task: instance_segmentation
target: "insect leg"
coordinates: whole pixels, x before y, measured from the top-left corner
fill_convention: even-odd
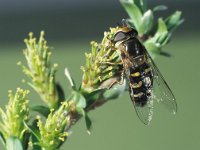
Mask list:
[[[116,63],[108,62],[100,62],[101,65],[109,65],[113,66],[116,65],[114,66],[118,65],[122,65],[122,62],[116,62],[118,63],[114,62]]]
[[[121,74],[121,77],[117,77],[116,80],[113,81],[108,88],[108,89],[112,88],[115,84],[120,84],[120,85],[124,84],[124,70]]]

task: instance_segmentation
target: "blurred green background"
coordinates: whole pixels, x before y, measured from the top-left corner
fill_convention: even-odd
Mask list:
[[[172,89],[177,99],[178,107],[178,113],[174,116],[171,115],[161,107],[155,105],[153,120],[149,126],[143,125],[137,117],[127,92],[116,100],[111,101],[102,107],[97,109],[89,114],[93,122],[93,128],[91,136],[86,133],[85,125],[83,120],[79,121],[72,129],[72,134],[61,150],[67,149],[74,150],[81,149],[86,150],[119,150],[123,149],[127,150],[131,149],[150,150],[160,149],[164,150],[175,149],[180,149],[184,150],[200,148],[200,117],[199,113],[200,107],[199,89],[200,83],[199,79],[200,75],[200,39],[199,35],[200,31],[199,11],[200,7],[200,1],[196,0],[175,0],[163,0],[157,1],[149,0],[150,7],[160,4],[166,4],[169,8],[167,11],[157,14],[165,16],[176,10],[181,10],[186,21],[177,31],[174,35],[170,44],[163,49],[169,52],[173,56],[169,58],[162,56],[157,57],[155,61]],[[85,1],[77,0],[56,0],[41,1],[39,0],[29,1],[23,0],[13,1],[15,0],[6,1],[0,0],[0,67],[1,71],[0,76],[0,103],[3,108],[7,101],[7,91],[11,89],[16,91],[16,87],[30,88],[20,81],[26,76],[22,73],[21,68],[16,65],[17,61],[24,60],[21,49],[25,48],[23,40],[31,30],[38,36],[41,30],[45,30],[47,39],[49,44],[53,49],[53,53],[52,62],[57,62],[59,66],[57,75],[57,79],[68,93],[70,89],[63,73],[64,68],[68,67],[76,82],[80,83],[82,73],[79,66],[84,65],[85,61],[84,53],[90,51],[90,40],[100,41],[103,36],[103,32],[109,29],[109,27],[114,26],[123,18],[127,18],[127,15],[117,0],[83,0]],[[34,104],[41,101],[33,90],[29,95],[31,104]]]

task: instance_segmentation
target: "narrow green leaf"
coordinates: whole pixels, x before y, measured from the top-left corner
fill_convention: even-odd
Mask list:
[[[157,39],[156,43],[160,43],[160,45],[164,45],[163,44],[167,38],[168,36],[168,32],[163,32],[162,35],[161,33]]]
[[[159,18],[158,21],[158,27],[157,34],[160,34],[168,32],[167,31],[167,27],[165,23],[162,18]]]
[[[170,29],[169,30],[171,34],[178,26],[179,26],[186,20],[182,19],[180,20]]]
[[[85,108],[86,106],[86,100],[84,96],[79,92],[77,91],[73,91],[71,95],[68,99],[69,100],[74,100],[76,102],[76,106],[81,108]]]
[[[28,146],[31,134],[30,132],[26,132],[23,134],[22,145],[24,150],[27,150],[28,148]]]
[[[154,53],[158,53],[160,50],[160,45],[152,42],[145,42],[144,45],[147,50]]]
[[[106,90],[108,89],[99,89],[92,91],[92,92],[85,95],[87,100],[92,100],[93,101],[98,100],[101,94]]]
[[[137,6],[137,5],[130,1],[124,0],[120,0],[120,1],[122,5],[125,9],[131,19],[132,22],[136,29],[137,30],[139,30],[139,26],[141,23],[142,13],[138,7]]]
[[[3,145],[5,145],[5,139],[2,133],[0,131],[0,139]]]
[[[144,43],[145,48],[147,49],[150,55],[153,59],[158,55],[160,54],[160,50],[161,50],[160,44],[152,43],[154,42],[148,42],[148,41]]]
[[[77,107],[84,108],[86,107],[86,101],[84,97],[85,96],[83,96],[80,94],[77,95],[77,96],[79,100],[78,99]]]
[[[38,141],[36,137],[34,136],[32,136],[32,143],[34,143],[33,146],[33,150],[42,150],[41,146],[38,144]]]
[[[65,95],[63,90],[60,84],[58,83],[57,82],[56,87],[58,94],[59,100],[59,104],[61,104],[61,102],[65,100]]]
[[[78,113],[79,114],[83,116],[84,117],[85,116],[85,112],[83,108],[77,107],[76,110]]]
[[[171,15],[165,19],[166,24],[169,28],[175,24],[180,20],[182,12],[181,11],[177,11],[175,12]]]
[[[171,36],[171,33],[168,33],[168,34],[164,40],[163,40],[161,44],[162,44],[162,46],[166,45],[170,40]]]
[[[39,144],[40,136],[37,124],[37,120],[35,119],[32,124],[32,128],[34,128],[34,129],[37,134],[32,134],[31,138],[32,140],[33,146],[33,150],[41,150],[42,149],[40,145]]]
[[[154,43],[162,45],[162,43],[167,37],[168,32],[167,27],[165,23],[162,18],[159,18],[158,21],[158,28],[156,32],[156,33],[152,38],[148,39],[148,42]]]
[[[102,96],[103,96],[103,99],[107,100],[114,99],[118,98],[126,89],[126,82],[125,79],[123,84],[115,84],[112,88],[108,89],[104,92]]]
[[[169,31],[172,32],[181,24],[184,22],[184,19],[181,19],[182,12],[181,11],[177,11],[175,12],[167,18],[166,17],[165,22]]]
[[[164,5],[159,5],[153,8],[154,13],[156,11],[163,11],[168,9],[168,7]]]
[[[139,8],[142,12],[145,12],[147,9],[147,4],[146,0],[133,0],[133,1]]]
[[[48,107],[40,105],[36,105],[36,106],[31,107],[32,110],[37,112],[41,114],[42,115],[47,118],[50,112],[50,109]]]
[[[25,123],[27,122],[24,122],[24,124],[26,127],[37,139],[39,141],[41,136],[39,131],[37,127],[37,120],[34,121],[32,126]]]
[[[89,134],[90,134],[90,133],[92,126],[92,122],[88,115],[89,114],[85,114],[85,121],[87,130]]]
[[[68,69],[66,67],[65,70],[65,75],[67,78],[72,88],[72,89],[76,90],[76,86],[74,81],[71,76]]]
[[[141,19],[141,23],[139,29],[139,31],[138,31],[140,35],[146,34],[150,31],[151,31],[153,24],[153,12],[150,10],[149,10],[145,12]]]
[[[7,150],[23,150],[23,148],[21,142],[18,138],[14,137],[11,137],[7,139],[6,142],[6,146]]]

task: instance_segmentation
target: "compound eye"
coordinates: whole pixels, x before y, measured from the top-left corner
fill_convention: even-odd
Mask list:
[[[115,43],[119,41],[121,41],[125,39],[126,39],[126,37],[125,33],[121,32],[118,32],[114,37],[114,41]]]

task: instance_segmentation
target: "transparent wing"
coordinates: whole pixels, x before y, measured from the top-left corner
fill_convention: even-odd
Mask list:
[[[146,125],[148,125],[152,119],[153,115],[153,98],[151,98],[146,102],[148,103],[144,105],[146,106],[139,106],[135,103],[133,95],[133,93],[132,89],[130,89],[130,93],[131,99],[133,103],[138,117],[141,121],[142,122]]]
[[[175,97],[172,92],[164,78],[160,72],[156,65],[147,51],[146,50],[147,58],[147,59],[150,64],[150,65],[152,68],[154,79],[153,88],[154,98],[159,102],[163,104],[168,110],[174,114],[177,112],[177,105]]]

